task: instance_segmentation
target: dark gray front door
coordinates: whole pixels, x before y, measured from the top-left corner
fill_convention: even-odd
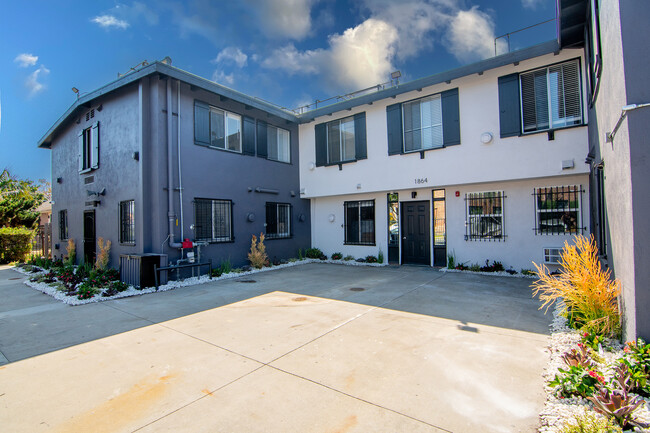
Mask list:
[[[95,211],[93,210],[84,211],[84,221],[83,226],[84,236],[83,240],[84,254],[84,263],[94,264],[96,251]]]
[[[430,264],[430,228],[429,209],[430,203],[427,201],[420,201],[416,202],[408,202],[402,203],[402,264]]]

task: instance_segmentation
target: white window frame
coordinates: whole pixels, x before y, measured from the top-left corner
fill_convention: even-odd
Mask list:
[[[403,132],[402,130],[403,148],[404,153],[411,153],[420,152],[425,150],[436,149],[444,147],[443,122],[442,101],[440,93],[409,101],[402,103],[402,112]],[[424,125],[423,111],[420,107],[420,128],[407,130],[405,123],[405,107],[409,106],[415,102],[419,102],[421,107],[423,102],[429,102],[431,101],[436,101],[435,104],[439,105],[440,118],[440,122]],[[432,143],[432,145],[428,147],[424,147],[423,132],[426,129],[430,130],[435,127],[440,127],[440,143]],[[418,130],[420,134],[420,143],[421,147],[417,149],[406,150],[406,135],[408,131],[413,133]]]
[[[99,122],[96,122],[87,128],[85,128],[78,134],[78,170],[80,174],[87,173],[99,167]]]
[[[267,136],[271,136],[274,132],[275,138],[275,153],[279,156],[276,158],[272,158],[270,148],[269,141],[267,138],[267,159],[280,162],[291,163],[291,154],[290,131],[275,126],[267,125]],[[283,159],[280,157],[281,153],[280,151],[281,147],[285,147],[286,159]],[[281,138],[284,134],[286,137],[286,146],[281,146]]]
[[[356,141],[356,134],[354,116],[351,116],[325,123],[326,127],[327,159],[329,164],[336,164],[350,162],[356,160],[356,149],[355,145]],[[330,125],[336,124],[337,122],[339,126],[339,161],[330,161],[330,149],[332,145],[330,141]],[[345,158],[345,153],[347,140],[344,141],[343,124],[351,123],[352,129],[352,135],[353,139],[351,144],[354,155],[352,158]]]
[[[209,115],[210,119],[209,121],[210,147],[235,153],[242,153],[242,116],[213,106],[209,106]],[[213,113],[223,117],[224,133],[223,141],[224,145],[223,147],[213,144],[212,139],[212,130],[213,132],[212,117]],[[228,143],[228,139],[231,134],[229,123],[230,119],[236,120],[238,125],[237,134],[238,136],[237,149],[230,149]]]

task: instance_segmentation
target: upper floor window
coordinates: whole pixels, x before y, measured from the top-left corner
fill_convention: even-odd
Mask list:
[[[195,103],[195,122],[194,129],[195,143],[240,153],[242,152],[242,120],[241,116],[197,101]]]
[[[267,158],[273,160],[287,163],[291,162],[290,151],[290,134],[288,130],[283,129],[268,125],[267,130],[267,150],[268,154]]]
[[[68,223],[67,210],[60,210],[59,213],[59,240],[67,240],[68,238]]]
[[[135,244],[135,227],[134,200],[120,201],[119,208],[119,220],[120,224],[119,231],[119,242],[123,244]]]
[[[287,238],[291,237],[291,205],[283,203],[276,203],[266,202],[266,237],[270,239]]]
[[[440,94],[402,104],[404,124],[404,151],[407,152],[443,147],[443,141],[442,108]]]
[[[536,188],[534,191],[536,215],[536,225],[535,230],[536,234],[574,234],[581,230],[581,197],[582,189],[576,185],[570,186]]]
[[[465,198],[467,211],[466,219],[466,240],[500,240],[504,238],[504,210],[503,208],[505,196],[502,191],[491,191],[489,192],[480,192],[468,193]]]
[[[99,167],[99,122],[95,122],[92,126],[81,131],[78,137],[78,167],[80,172],[86,172]]]
[[[339,164],[356,161],[367,158],[366,139],[366,124],[365,113],[360,113],[353,116],[324,123],[319,124],[315,126],[316,158],[316,165],[319,166]]]
[[[457,88],[415,100],[386,106],[388,143],[388,154],[391,155],[422,151],[460,144],[459,92]]]
[[[559,128],[582,124],[582,113],[579,66],[576,60],[520,74],[522,113],[522,129],[524,133]]]
[[[200,199],[194,199],[195,225],[194,231],[196,240],[203,240],[211,242],[228,242],[233,240],[232,227],[232,201],[228,200]]]

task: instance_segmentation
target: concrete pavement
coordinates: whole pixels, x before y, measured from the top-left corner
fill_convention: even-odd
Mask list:
[[[529,280],[441,273],[428,268],[365,268],[312,264],[160,293],[76,307],[68,307],[21,284],[14,271],[0,270],[0,295],[8,300],[0,308],[0,350],[10,363],[0,368],[0,425],[8,426],[8,431],[160,431],[287,432],[374,431],[533,432],[544,401],[541,373],[547,361],[546,347],[549,318],[543,316],[530,296]]]

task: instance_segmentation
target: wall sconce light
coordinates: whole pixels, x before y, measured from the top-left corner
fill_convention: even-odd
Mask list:
[[[306,218],[306,216],[302,213],[298,216],[298,220],[301,222],[305,222]]]
[[[334,214],[330,214],[328,217],[329,222],[332,223],[335,221],[335,216]]]
[[[140,152],[136,151],[134,153],[133,151],[132,157],[135,161],[139,161],[139,153]]]
[[[254,222],[255,220],[255,214],[251,212],[247,214],[247,221],[250,222]]]
[[[313,171],[314,170],[316,166],[314,162],[310,162],[308,166],[309,170]]]
[[[486,144],[490,143],[493,139],[493,137],[492,133],[488,132],[484,132],[480,137],[481,143]]]
[[[61,184],[63,180],[62,177],[57,177],[56,182],[59,184]]]

